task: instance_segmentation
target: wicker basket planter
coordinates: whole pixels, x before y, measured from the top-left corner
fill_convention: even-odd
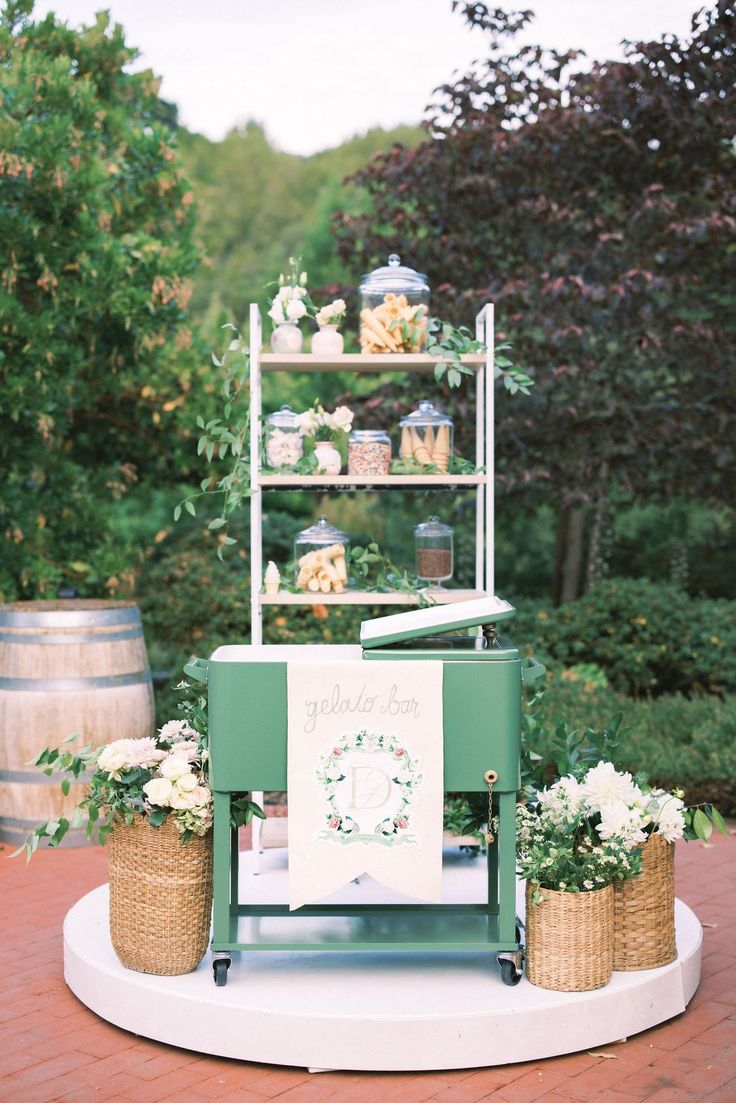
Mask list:
[[[157,975],[178,975],[194,971],[208,948],[212,895],[212,830],[205,837],[193,836],[183,845],[172,816],[159,828],[152,828],[143,817],[137,816],[132,825],[117,823],[107,843],[110,893],[110,930],[112,945],[121,963],[129,969]]]
[[[642,848],[642,872],[636,877],[614,885],[614,951],[613,968],[618,971],[628,971],[660,967],[673,961],[677,957],[674,916],[674,844],[666,842],[659,834],[652,834]]]
[[[527,976],[532,983],[542,988],[560,991],[586,991],[604,987],[611,978],[613,965],[613,890],[611,886],[590,892],[571,893],[541,889],[542,902],[532,904],[532,885],[526,884],[526,932]]]

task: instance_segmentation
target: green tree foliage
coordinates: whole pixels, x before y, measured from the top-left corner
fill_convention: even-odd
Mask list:
[[[261,125],[251,122],[217,142],[183,130],[178,134],[183,163],[195,191],[199,216],[198,229],[208,260],[197,276],[192,306],[197,315],[215,320],[222,314],[243,327],[247,322],[248,305],[251,301],[266,302],[265,284],[283,270],[289,255],[300,255],[309,275],[311,288],[349,281],[349,269],[339,261],[331,231],[331,217],[336,210],[362,211],[367,201],[357,189],[343,185],[344,177],[365,164],[366,160],[400,140],[411,148],[423,137],[419,127],[401,127],[389,132],[377,129],[305,158],[274,149]]]
[[[129,67],[137,52],[126,45],[122,29],[101,13],[92,26],[75,31],[51,15],[34,22],[32,0],[11,0],[0,17],[0,308],[0,399],[4,429],[0,442],[0,537],[3,541],[0,593],[5,597],[48,593],[65,580],[84,590],[99,590],[105,579],[126,566],[126,557],[107,529],[115,504],[135,483],[171,475],[180,414],[195,372],[186,309],[199,252],[193,242],[192,193],[180,169],[174,144],[175,112],[158,98],[158,84],[150,72],[130,73]]]
[[[498,438],[500,490],[526,505],[544,498],[563,508],[591,502],[601,512],[612,495],[728,501],[732,479],[736,377],[734,373],[736,235],[733,138],[736,127],[736,18],[731,0],[719,0],[712,10],[695,16],[688,42],[667,34],[661,41],[628,45],[625,61],[595,64],[586,72],[575,72],[575,53],[547,52],[532,46],[508,49],[509,38],[528,23],[530,12],[509,16],[480,2],[453,4],[488,40],[487,58],[454,83],[442,87],[426,123],[428,138],[414,150],[397,146],[352,177],[371,199],[370,214],[337,216],[336,231],[343,261],[369,267],[394,248],[431,276],[434,310],[465,323],[482,301],[496,301],[501,331],[513,342],[515,361],[533,373],[537,385],[525,403],[502,402]]]

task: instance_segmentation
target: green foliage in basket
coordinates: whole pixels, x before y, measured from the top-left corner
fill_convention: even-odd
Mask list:
[[[538,802],[517,805],[517,865],[521,877],[533,884],[533,902],[538,903],[543,898],[541,889],[575,893],[595,890],[636,875],[641,870],[641,855],[625,837],[612,836],[603,840],[599,834],[594,823],[596,817],[585,803],[580,803],[561,787],[554,802]]]
[[[179,705],[184,718],[166,722],[155,736],[135,739],[121,739],[100,747],[86,746],[74,752],[69,745],[78,739],[78,733],[69,736],[59,748],[44,748],[33,762],[45,775],[64,774],[60,786],[63,794],[68,796],[72,781],[85,780],[90,773],[88,792],[77,805],[71,818],[63,816],[39,823],[13,856],[25,853],[28,860],[45,838],[52,847],[58,846],[70,829],[85,827],[87,837],[103,843],[118,823],[132,824],[136,815],[143,816],[154,829],[159,827],[172,815],[183,844],[193,835],[206,835],[213,823],[213,796],[208,784],[207,700],[205,696],[184,680],[179,687],[184,695]],[[248,824],[253,817],[265,818],[262,809],[245,793],[239,793],[232,804],[231,828]]]

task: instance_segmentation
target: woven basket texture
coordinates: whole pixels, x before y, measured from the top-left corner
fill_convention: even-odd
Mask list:
[[[129,969],[157,975],[178,975],[194,971],[208,948],[212,897],[212,831],[203,837],[193,836],[183,845],[172,815],[158,828],[152,828],[143,817],[136,816],[132,825],[117,823],[107,843],[110,890],[110,930],[112,945],[121,963]]]
[[[652,834],[642,848],[642,872],[636,877],[614,885],[614,970],[628,971],[660,967],[674,961],[677,955],[675,936],[674,907],[675,894],[674,879],[674,844],[666,842],[660,835]]]
[[[526,932],[527,976],[532,983],[543,988],[558,991],[586,991],[604,987],[611,978],[613,954],[613,890],[611,886],[590,892],[570,893],[541,889],[543,899],[537,904],[532,903],[532,885],[526,884]]]

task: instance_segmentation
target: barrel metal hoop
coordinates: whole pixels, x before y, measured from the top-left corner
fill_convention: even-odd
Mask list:
[[[33,830],[38,824],[38,820],[32,820],[20,819],[4,816],[0,817],[0,837],[2,837],[2,828],[20,829],[24,831]]]
[[[109,609],[109,608],[78,610],[54,610],[47,612],[31,612],[11,610],[0,610],[0,626],[9,627],[55,627],[59,628],[74,627],[92,627],[100,625],[131,624],[140,624],[140,616],[137,604],[120,608]]]
[[[41,771],[36,772],[9,770],[0,769],[0,783],[40,784],[45,785],[60,785],[60,780],[58,774],[47,775]],[[78,782],[85,783],[91,780],[93,775],[86,771],[73,780],[72,784]]]
[[[85,690],[111,688],[144,683],[151,684],[151,670],[142,670],[123,674],[74,678],[28,678],[0,677],[0,690],[35,692],[81,692]]]
[[[0,642],[15,644],[52,644],[71,645],[81,643],[105,643],[143,637],[142,627],[138,625],[137,627],[106,633],[74,633],[38,635],[34,634],[18,634],[0,631]]]

